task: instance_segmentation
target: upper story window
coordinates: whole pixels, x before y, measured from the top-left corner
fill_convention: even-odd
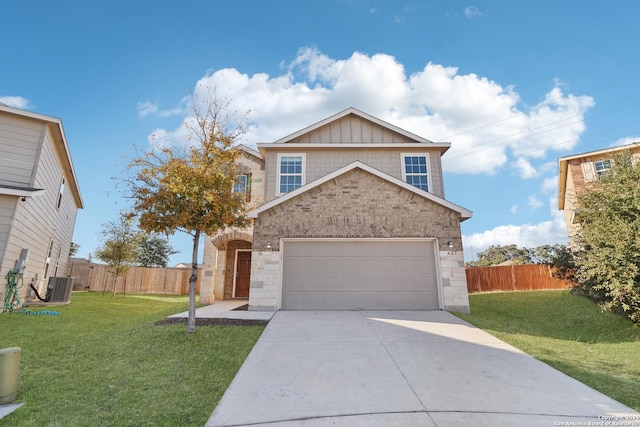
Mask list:
[[[611,166],[611,161],[609,160],[604,160],[602,161],[598,161],[594,162],[594,167],[597,177],[600,178],[603,176],[610,170]]]
[[[245,174],[241,175],[239,175],[238,178],[234,184],[233,188],[233,192],[236,193],[247,193],[248,181],[248,176]]]
[[[65,187],[65,180],[63,176],[60,184],[59,193],[57,201],[57,208],[59,209],[61,207],[63,195]]]
[[[233,193],[241,193],[245,194],[245,200],[250,202],[251,194],[251,177],[250,179],[251,174],[242,174],[237,176],[238,177],[233,187]]]
[[[278,154],[278,195],[284,194],[297,189],[304,185],[304,168],[305,158],[304,154],[290,154]]]
[[[589,161],[581,163],[582,170],[584,179],[584,182],[593,182],[598,180],[602,177],[607,174],[611,167],[611,160],[601,160],[597,161]]]
[[[407,183],[412,185],[425,191],[429,191],[428,174],[428,170],[427,166],[428,162],[428,157],[426,154],[422,155],[413,154],[409,155],[402,155],[403,171],[403,178]]]

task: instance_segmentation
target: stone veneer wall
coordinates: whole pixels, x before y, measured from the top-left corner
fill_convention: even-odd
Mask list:
[[[227,252],[232,257],[230,270],[233,270],[235,258],[235,249],[242,248],[251,248],[252,234],[253,230],[251,226],[244,229],[228,229],[214,236],[204,236],[203,267],[203,274],[200,291],[200,300],[201,304],[212,304],[216,299],[221,300],[231,297],[224,295],[227,293],[226,278],[228,269]],[[235,241],[242,242],[239,247],[234,247],[227,251],[230,243]],[[232,276],[230,288],[228,295],[231,295],[233,285]]]
[[[441,276],[444,308],[449,311],[453,311],[465,313],[470,312],[463,252],[453,251],[439,251],[440,260]]]
[[[445,308],[458,311],[468,311],[468,303],[460,225],[460,214],[360,169],[355,169],[260,214],[254,224],[254,233],[250,308],[266,310],[279,308],[281,282],[279,245],[282,238],[437,238],[439,243],[440,264]],[[453,242],[453,249],[448,248],[448,241]],[[266,249],[270,242],[271,250]]]
[[[279,309],[281,289],[281,269],[280,252],[267,250],[263,251],[252,250],[252,256],[251,279],[251,288],[249,302],[249,309],[253,310],[274,311]]]

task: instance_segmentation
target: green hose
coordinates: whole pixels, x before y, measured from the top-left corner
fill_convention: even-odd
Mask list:
[[[7,289],[4,300],[4,310],[7,311],[12,312],[17,309],[21,308],[22,304],[18,294],[18,289],[23,286],[23,278],[21,273],[12,270],[8,272],[5,278],[8,284]],[[17,283],[20,282],[20,285]]]

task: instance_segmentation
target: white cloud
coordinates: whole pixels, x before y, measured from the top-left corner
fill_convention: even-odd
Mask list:
[[[142,118],[150,114],[156,114],[158,109],[158,107],[156,103],[152,103],[148,101],[143,101],[145,102],[138,102],[137,106],[138,116],[138,117]]]
[[[536,170],[531,164],[531,163],[522,157],[520,157],[515,161],[511,163],[512,167],[519,176],[523,179],[527,179],[535,177],[538,174]]]
[[[190,103],[190,97],[185,97],[180,101],[179,105],[174,108],[166,110],[161,110],[159,107],[157,102],[144,101],[137,104],[138,117],[143,118],[147,116],[147,115],[151,115],[159,117],[164,118],[176,115],[184,115],[187,111],[184,107]]]
[[[471,18],[482,15],[482,13],[478,7],[474,6],[469,6],[465,8],[464,9],[464,13],[465,17],[470,18]]]
[[[556,192],[558,188],[558,177],[556,174],[556,176],[543,179],[541,187],[541,191],[546,194]]]
[[[510,165],[510,155],[516,158],[513,165],[518,173],[527,176],[535,170],[529,160],[543,157],[549,150],[564,151],[573,148],[584,129],[584,113],[593,106],[593,98],[563,93],[559,84],[545,95],[542,102],[529,108],[523,106],[519,95],[513,88],[474,74],[460,75],[457,68],[429,63],[421,70],[408,76],[403,65],[392,56],[380,53],[373,55],[356,52],[346,59],[334,59],[313,48],[302,48],[289,64],[284,64],[282,74],[273,76],[262,73],[247,75],[233,68],[218,70],[200,79],[194,89],[195,96],[215,86],[219,95],[232,99],[232,108],[240,112],[251,110],[249,130],[245,143],[268,142],[284,137],[290,133],[352,106],[433,141],[450,141],[452,146],[443,159],[443,167],[448,172],[493,174],[500,168]],[[146,101],[139,104],[139,115],[160,114],[157,104]],[[168,111],[177,111],[182,108],[182,100],[179,106]]]
[[[537,199],[536,195],[530,195],[528,198],[528,206],[533,210],[537,209],[538,208],[544,204],[544,203]]]
[[[625,137],[620,139],[619,139],[612,144],[611,143],[611,147],[616,147],[630,144],[640,142],[640,137]]]
[[[465,257],[467,260],[471,259],[472,255],[485,250],[492,245],[497,245],[504,246],[514,244],[520,247],[534,248],[541,245],[558,243],[565,244],[569,241],[563,212],[555,209],[557,202],[557,198],[553,197],[549,199],[549,204],[552,218],[553,219],[535,224],[509,225],[502,225],[486,231],[463,236],[463,243],[465,250]]]
[[[510,212],[513,214],[517,214],[519,207],[520,206],[516,204],[514,205],[510,208]]]
[[[28,110],[33,108],[33,106],[29,100],[23,97],[19,96],[4,96],[0,98],[0,102],[10,107]]]

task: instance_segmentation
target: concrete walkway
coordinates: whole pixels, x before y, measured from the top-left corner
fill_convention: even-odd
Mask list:
[[[640,426],[640,414],[571,378],[446,312],[310,312],[280,311],[275,314],[208,421],[207,426],[347,426],[537,426],[584,425],[606,425],[617,417],[618,425]]]
[[[248,300],[224,300],[222,301],[217,301],[213,304],[196,309],[196,318],[201,319],[226,319],[249,320],[260,320],[267,321],[271,319],[275,312],[259,311],[235,310],[244,305],[248,304]],[[188,318],[188,310],[174,315],[168,316],[168,318]]]

